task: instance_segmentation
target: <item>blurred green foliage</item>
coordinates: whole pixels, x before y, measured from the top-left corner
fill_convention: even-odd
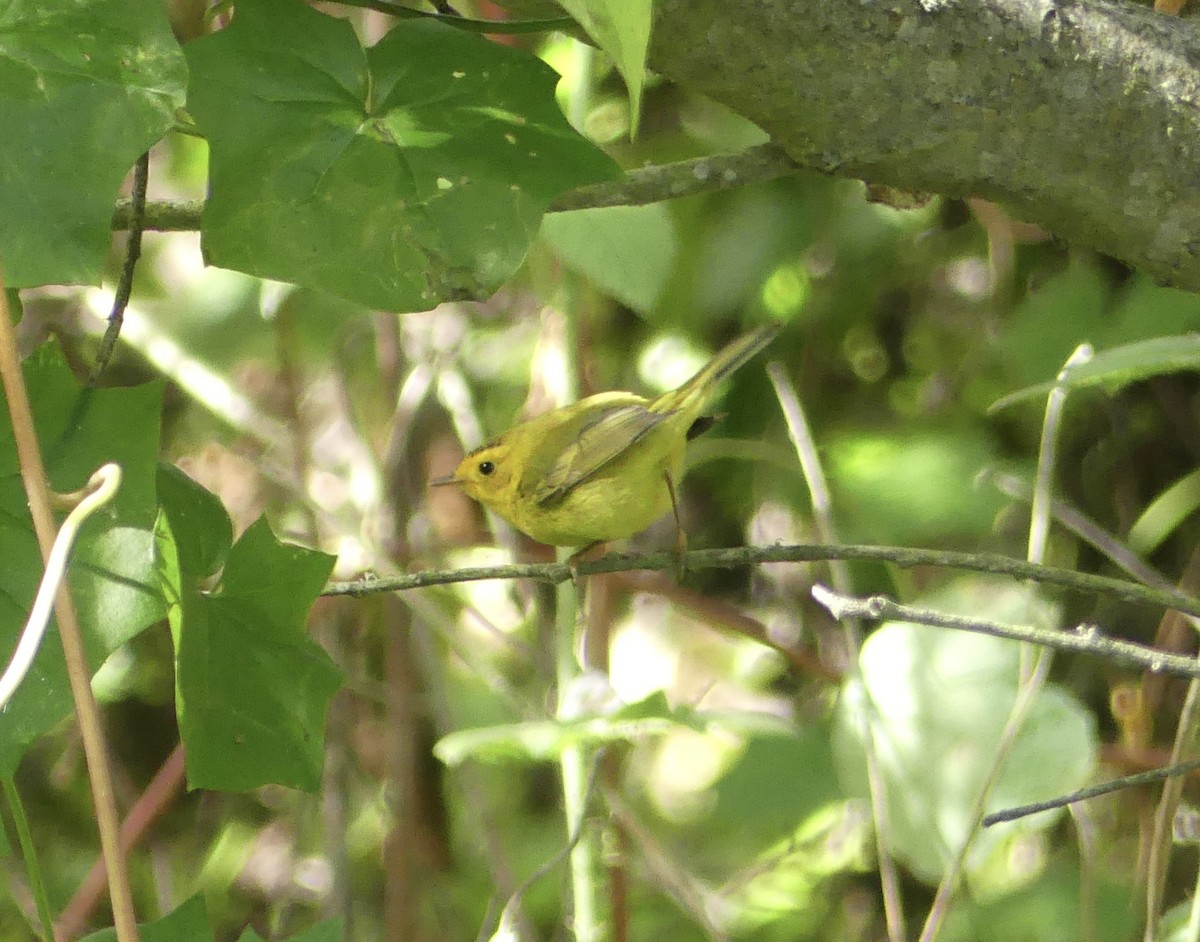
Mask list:
[[[887,842],[903,866],[907,917],[919,925],[1013,698],[1014,647],[907,626],[868,626],[862,679],[849,679],[843,634],[808,597],[824,567],[790,566],[683,574],[679,585],[620,579],[592,583],[611,668],[571,723],[554,718],[553,620],[541,585],[477,582],[382,599],[313,599],[336,554],[334,577],[542,557],[453,495],[428,493],[426,480],[522,415],[598,389],[665,389],[745,327],[773,319],[786,327],[770,349],[803,402],[831,490],[839,540],[1026,553],[1028,507],[980,473],[1002,469],[1028,483],[1040,444],[1043,398],[988,411],[1004,394],[1051,381],[1079,343],[1095,344],[1099,372],[1071,395],[1055,470],[1055,492],[1122,539],[1132,534],[1172,582],[1185,573],[1196,543],[1197,384],[1182,336],[1200,326],[1200,301],[1040,233],[997,223],[997,208],[938,198],[873,203],[861,183],[809,174],[634,207],[539,215],[553,193],[608,172],[588,136],[625,169],[743,148],[763,138],[747,120],[651,75],[644,86],[639,135],[629,137],[629,89],[609,61],[562,37],[524,37],[488,55],[522,63],[516,83],[544,112],[563,159],[519,169],[487,163],[496,186],[533,186],[536,206],[488,199],[453,207],[449,240],[466,255],[437,276],[447,302],[426,313],[381,314],[363,303],[414,308],[430,273],[371,227],[400,220],[398,180],[420,163],[422,213],[440,199],[438,160],[483,160],[471,139],[442,148],[383,147],[382,164],[339,165],[327,199],[339,214],[316,249],[283,225],[308,191],[282,186],[246,228],[204,232],[213,261],[243,270],[206,269],[196,233],[147,236],[120,355],[93,399],[101,427],[67,422],[69,376],[40,388],[63,441],[81,430],[90,444],[63,452],[75,487],[102,452],[130,448],[141,457],[126,506],[145,545],[127,555],[150,574],[149,524],[163,510],[157,570],[216,642],[191,653],[200,672],[178,671],[162,625],[120,649],[103,685],[125,797],[132,801],[182,732],[163,677],[175,677],[176,698],[227,718],[183,735],[230,734],[188,755],[192,783],[245,789],[275,780],[319,789],[317,798],[274,787],[180,798],[158,821],[157,846],[134,854],[134,883],[143,913],[179,907],[144,937],[315,938],[363,939],[386,938],[404,892],[412,938],[473,939],[523,880],[556,861],[522,896],[537,938],[560,936],[569,913],[560,855],[568,841],[556,758],[568,745],[609,743],[594,809],[616,796],[626,817],[605,839],[606,861],[626,861],[630,938],[872,939],[884,936],[879,884],[855,721],[867,690],[878,707],[895,827]],[[942,939],[1136,939],[1139,796],[1099,802],[1084,866],[1072,830],[1046,818],[980,840]],[[213,179],[237,184],[214,225],[259,206],[261,145],[297,147],[294,172],[316,178],[330,128],[353,136],[344,93],[371,74],[400,82],[401,56],[377,45],[381,21],[356,14],[351,29],[306,10],[310,27],[348,54],[329,74],[264,54],[229,72],[220,50],[248,23],[192,49],[194,117],[211,136]],[[692,547],[818,540],[812,506],[770,382],[759,367],[738,372],[718,405],[722,420],[693,445],[681,510]],[[1039,799],[1136,764],[1134,753],[1170,743],[1175,687],[1142,742],[1108,710],[1108,693],[1124,676],[1098,660],[1062,658],[994,802]],[[85,776],[70,731],[60,726],[37,741],[19,769],[53,907],[62,909],[95,854]],[[1107,601],[991,586],[940,571],[851,566],[852,587],[992,619],[1091,620],[1149,642],[1155,616]],[[23,293],[22,339],[31,349],[53,333],[72,365],[89,363],[108,297],[50,288]],[[175,199],[206,195],[207,145],[173,133],[152,152],[152,191]],[[2,862],[14,895],[0,902],[0,937],[32,939],[19,860]],[[3,623],[15,632],[37,573],[31,543],[3,596]],[[426,124],[471,122],[439,114],[443,62],[412,64]],[[1055,563],[1113,573],[1091,545],[1056,528]],[[506,271],[467,287],[453,280],[487,253],[502,220]],[[570,135],[536,52],[564,73],[557,92],[585,138]],[[114,184],[84,156],[69,165],[110,204]],[[329,91],[328,110],[290,100],[296,75]],[[6,263],[39,234],[34,213],[21,210],[18,242],[0,241]],[[634,539],[633,548],[670,548],[675,535],[667,522]],[[21,521],[24,504],[10,459],[4,513]],[[258,88],[240,111],[212,76]],[[237,764],[237,723],[253,729],[254,763]],[[167,471],[152,497],[154,455],[180,462],[190,477]],[[255,48],[288,54],[260,15]],[[326,714],[333,660],[347,681]],[[66,372],[44,347],[29,369]],[[123,260],[117,239],[104,276],[112,285]],[[159,377],[167,377],[161,445],[157,425]],[[261,281],[245,272],[291,277],[304,286]],[[1167,885],[1171,902],[1190,884],[1184,873]],[[585,152],[586,173],[560,165]],[[432,758],[461,746],[449,768]],[[456,49],[461,35],[428,31]]]

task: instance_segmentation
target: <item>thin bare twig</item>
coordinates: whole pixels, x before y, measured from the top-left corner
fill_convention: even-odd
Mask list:
[[[1200,617],[1200,600],[1178,590],[1151,588],[1125,580],[1032,563],[998,554],[956,552],[892,546],[799,544],[732,548],[641,554],[608,554],[594,560],[579,561],[573,567],[560,562],[420,571],[390,577],[368,577],[352,581],[328,583],[322,594],[362,597],[383,592],[407,591],[432,586],[493,579],[528,579],[558,584],[579,576],[638,570],[670,571],[681,565],[688,570],[750,566],[766,563],[809,562],[832,559],[885,561],[901,568],[932,566],[991,573],[1062,587],[1079,593],[1105,596],[1127,602],[1175,610]]]
[[[1128,788],[1155,783],[1200,769],[1200,758],[1184,762],[1125,776],[1082,789],[1048,800],[1005,809],[985,816],[981,824],[986,827],[996,824],[1015,820],[1044,811],[1061,807]]]
[[[1010,624],[948,614],[898,603],[882,595],[858,598],[839,595],[817,584],[811,594],[836,617],[847,616],[877,621],[894,620],[983,634],[1055,649],[1091,654],[1132,669],[1191,678],[1200,678],[1200,660],[1105,636],[1093,625],[1081,625],[1073,632]]]
[[[106,329],[88,378],[89,385],[96,385],[107,367],[112,355],[123,324],[124,314],[132,292],[135,269],[141,253],[142,237],[144,228],[149,165],[149,151],[139,157],[134,168],[128,239],[124,264]]]
[[[581,187],[560,195],[547,209],[550,213],[600,207],[645,205],[668,199],[725,190],[795,174],[801,168],[776,144],[763,144],[733,154],[715,155],[631,170],[620,179]],[[147,204],[144,228],[155,231],[199,231],[203,209],[203,201],[157,201]],[[121,200],[116,203],[112,226],[115,230],[130,228],[133,223],[133,211],[131,201]]]

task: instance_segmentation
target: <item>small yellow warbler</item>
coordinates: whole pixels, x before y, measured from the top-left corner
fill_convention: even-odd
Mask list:
[[[675,496],[675,483],[681,474],[687,441],[708,428],[713,420],[701,418],[718,382],[744,364],[775,337],[780,327],[767,325],[728,344],[685,384],[652,400],[624,391],[600,393],[526,421],[464,457],[454,473],[429,482],[433,485],[459,484],[467,494],[540,543],[564,546],[582,546],[627,537],[641,531],[669,509],[674,511],[681,547],[683,542]]]

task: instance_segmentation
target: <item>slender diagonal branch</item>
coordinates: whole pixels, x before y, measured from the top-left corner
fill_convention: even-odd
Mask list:
[[[1200,678],[1200,660],[1103,635],[1096,625],[1081,625],[1074,631],[1057,631],[1029,625],[1017,625],[961,616],[905,605],[880,595],[860,598],[839,594],[817,584],[812,591],[813,596],[837,618],[850,617],[872,620],[894,620],[965,631],[1034,644],[1042,647],[1095,655],[1132,669],[1191,678]]]
[[[797,173],[801,168],[776,144],[764,144],[736,153],[701,157],[631,170],[619,179],[585,186],[563,193],[547,208],[550,213],[602,207],[646,205],[668,199],[730,189]],[[145,204],[143,228],[152,231],[195,231],[200,229],[204,201],[152,201]],[[129,199],[117,200],[112,223],[113,230],[129,229],[134,223],[134,202]]]
[[[1200,760],[1190,760],[1181,763],[1121,777],[1091,786],[1048,800],[1009,808],[985,816],[982,822],[984,827],[1015,820],[1043,811],[1050,810],[1124,789],[1157,783],[1172,777],[1181,776],[1200,769]]]
[[[146,197],[149,169],[149,151],[140,156],[134,167],[132,195],[130,203],[130,221],[125,260],[106,329],[101,341],[89,378],[89,385],[95,385],[107,367],[117,342],[132,291],[136,266],[141,254],[142,238],[145,222]]]
[[[1179,591],[1151,588],[1124,580],[1036,564],[997,554],[978,554],[890,546],[801,544],[688,551],[681,558],[685,569],[733,568],[767,563],[806,562],[829,560],[869,560],[889,563],[900,567],[931,566],[991,573],[1062,587],[1079,593],[1101,595],[1127,602],[1174,610],[1200,617],[1200,600]],[[637,570],[672,570],[681,563],[680,556],[669,551],[641,555],[612,553],[595,560],[577,562],[573,567],[563,563],[525,564],[421,571],[393,577],[329,583],[323,594],[361,597],[382,592],[407,591],[431,586],[494,579],[530,579],[558,584],[578,576]]]

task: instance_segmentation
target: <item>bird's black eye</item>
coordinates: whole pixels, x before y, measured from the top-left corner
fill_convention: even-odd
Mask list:
[[[478,468],[479,471],[482,475],[487,476],[491,475],[495,469],[495,463],[486,460],[479,463]]]

